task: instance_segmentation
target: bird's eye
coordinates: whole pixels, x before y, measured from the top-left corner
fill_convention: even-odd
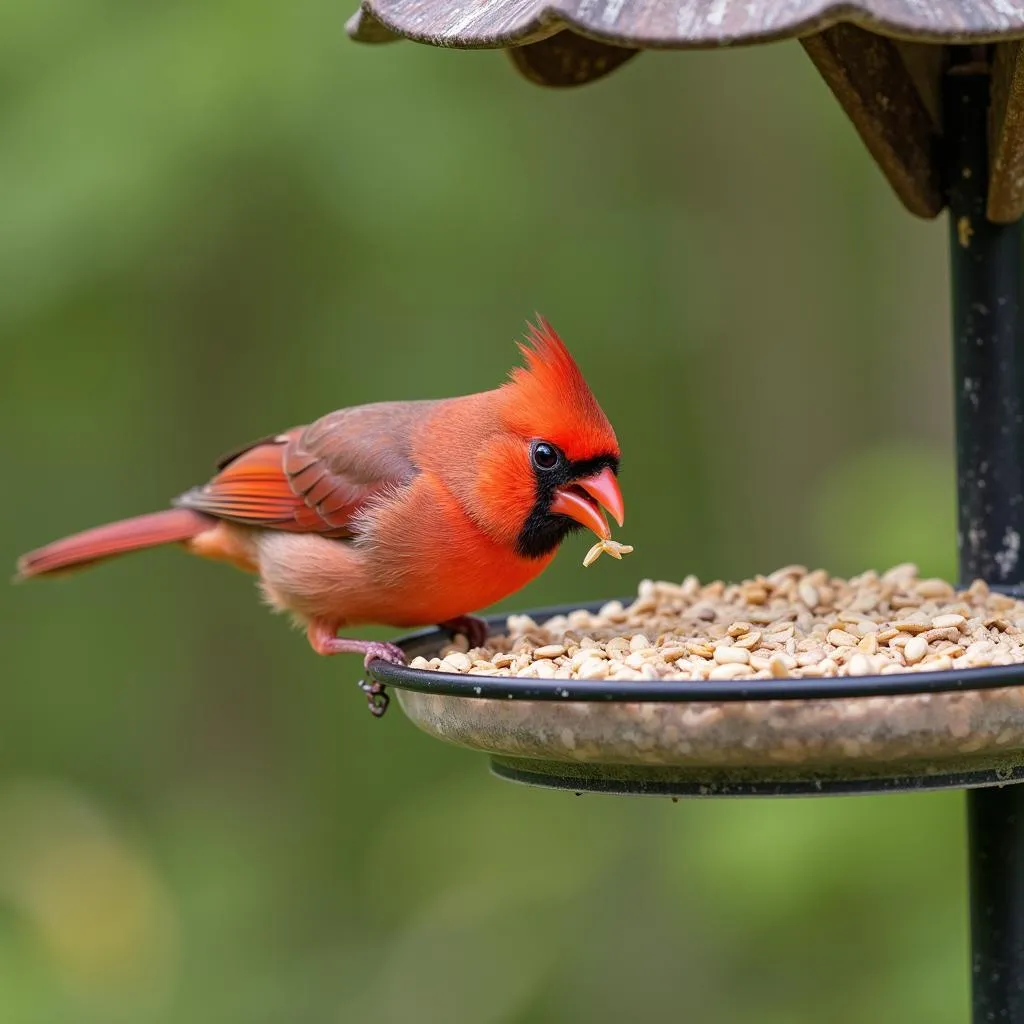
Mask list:
[[[538,469],[548,471],[554,469],[559,463],[561,459],[561,453],[552,445],[545,442],[538,442],[533,446],[532,453],[532,459],[534,464]]]

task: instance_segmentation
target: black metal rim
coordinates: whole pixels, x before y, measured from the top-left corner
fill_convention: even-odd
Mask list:
[[[490,773],[503,780],[537,787],[571,792],[628,796],[659,796],[709,798],[732,797],[850,796],[902,792],[925,792],[952,789],[966,789],[1009,786],[1024,783],[1024,766],[997,769],[989,768],[930,774],[893,774],[889,776],[834,778],[799,778],[777,779],[768,774],[763,779],[735,781],[717,777],[710,771],[706,778],[697,778],[695,773],[675,779],[659,777],[617,777],[610,775],[559,774],[549,768],[537,770],[524,760],[520,761],[491,756]]]
[[[675,679],[655,682],[539,679],[455,674],[395,665],[377,659],[369,665],[369,674],[380,683],[405,691],[477,699],[594,702],[632,702],[655,703],[777,701],[905,696],[994,689],[1024,685],[1024,665],[996,666],[972,669],[841,678],[765,680],[750,682],[693,682]],[[431,651],[450,635],[437,627],[409,633],[395,641],[407,652]],[[538,621],[579,609],[595,611],[607,602],[556,606],[524,612]],[[492,628],[504,626],[509,613],[484,617]]]

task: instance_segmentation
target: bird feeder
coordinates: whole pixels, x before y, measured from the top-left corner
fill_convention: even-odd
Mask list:
[[[797,38],[843,108],[890,186],[911,215],[931,219],[947,211],[951,265],[960,578],[1018,595],[1024,580],[1024,309],[1020,219],[1024,206],[1024,0],[854,0],[850,3],[687,0],[366,0],[347,26],[352,39],[372,44],[406,39],[443,47],[504,49],[519,73],[540,86],[567,87],[600,79],[647,49],[712,48]],[[973,962],[973,1020],[1024,1023],[1024,786],[1024,675],[1023,665],[912,674],[729,683],[571,681],[458,675],[376,663],[370,667],[374,680],[397,688],[404,711],[427,732],[489,753],[495,774],[530,784],[582,791],[693,796],[825,794],[952,788],[967,789]],[[637,758],[617,742],[630,717],[671,718],[684,742],[666,741]],[[819,756],[794,765],[752,755],[743,740],[767,728],[770,744],[791,749],[813,731]],[[559,722],[582,706],[588,707],[588,757],[558,747]],[[976,743],[955,743],[947,717],[954,697],[976,700]],[[837,708],[850,710],[873,741],[851,747],[839,730]],[[434,629],[404,639],[409,655],[436,652],[448,637]],[[700,756],[701,744],[713,741],[731,757]],[[714,738],[707,723],[726,720],[733,731]]]

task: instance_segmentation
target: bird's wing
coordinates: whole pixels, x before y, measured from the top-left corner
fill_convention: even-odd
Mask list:
[[[384,491],[407,485],[417,472],[410,450],[414,433],[430,403],[386,403],[340,410],[309,425],[261,440],[225,456],[218,465],[219,472],[209,482],[182,495],[175,504],[241,524],[288,531],[317,533],[331,537],[350,537],[356,533],[354,519],[370,499]]]

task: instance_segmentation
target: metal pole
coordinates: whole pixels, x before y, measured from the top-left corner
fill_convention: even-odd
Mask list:
[[[967,799],[970,845],[970,888],[972,955],[972,999],[974,1024],[997,1022],[1016,1024],[1024,1020],[1024,840],[1024,786],[1013,785],[1002,788],[969,790]]]
[[[1024,321],[1022,317],[1022,242],[1020,225],[994,225],[985,219],[988,167],[989,74],[983,62],[952,68],[943,84],[952,286],[958,510],[959,575],[962,583],[979,577],[995,584],[1016,585],[1024,581],[1024,393]],[[973,1021],[1024,1024],[1024,786],[972,790],[967,793],[970,872]]]

